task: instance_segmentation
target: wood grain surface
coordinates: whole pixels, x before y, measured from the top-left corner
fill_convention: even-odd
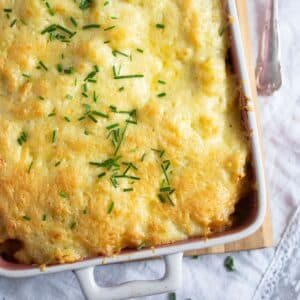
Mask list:
[[[267,212],[264,223],[260,229],[255,233],[247,238],[236,242],[196,251],[190,251],[185,253],[186,256],[229,252],[262,248],[271,247],[273,243],[271,216],[269,206]],[[254,65],[251,44],[251,40],[250,36],[248,12],[247,7],[247,0],[236,0],[237,5],[238,9],[239,19],[241,29],[244,45],[248,65],[248,69],[251,81],[252,91],[254,99],[256,111],[259,120],[260,120],[259,107],[258,109],[254,69]],[[261,135],[261,128],[259,124],[259,130]],[[268,196],[268,201],[270,200]]]

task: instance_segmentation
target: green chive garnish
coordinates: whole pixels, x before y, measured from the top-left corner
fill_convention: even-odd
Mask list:
[[[18,143],[21,147],[23,144],[23,143],[27,142],[27,135],[24,131],[22,132],[21,133],[18,139],[17,140]]]
[[[68,194],[65,192],[63,191],[58,194],[63,198],[68,198]]]
[[[114,202],[111,202],[109,206],[107,211],[109,215],[110,213],[111,215],[111,213],[113,210],[114,206]]]
[[[234,265],[234,261],[233,257],[229,256],[227,256],[225,260],[224,264],[227,270],[231,272],[235,270]]]
[[[72,222],[70,225],[70,229],[74,229],[76,226],[76,222]]]
[[[74,16],[73,18],[71,15],[70,20],[74,26],[75,27],[77,27],[77,23],[75,19],[74,20]]]
[[[166,95],[166,93],[164,92],[161,93],[156,96],[160,98],[162,97],[165,97]]]
[[[53,130],[52,135],[52,143],[55,143],[57,139],[57,130]]]
[[[61,163],[61,161],[57,161],[59,162],[56,162],[54,166],[56,167],[60,165]]]
[[[89,25],[85,25],[81,28],[84,30],[90,29],[93,28],[99,28],[102,26],[99,24],[87,24]]]
[[[29,166],[28,171],[29,174],[31,170],[33,165],[34,161],[32,161]]]
[[[16,24],[17,20],[18,19],[15,19],[11,22],[10,27],[12,27]]]
[[[81,10],[85,10],[89,8],[90,8],[91,4],[92,4],[93,0],[81,0],[79,7]]]
[[[53,10],[48,2],[45,3],[48,9],[48,11],[51,16],[54,16],[55,14],[54,10]]]
[[[27,221],[30,221],[32,219],[28,216],[26,215],[25,214],[22,218]]]
[[[156,28],[163,29],[165,28],[165,25],[163,24],[158,23],[157,25],[156,23]]]
[[[135,249],[140,250],[146,246],[146,244],[147,243],[143,242]]]
[[[98,178],[101,178],[105,176],[107,174],[104,172],[99,174],[98,173]]]

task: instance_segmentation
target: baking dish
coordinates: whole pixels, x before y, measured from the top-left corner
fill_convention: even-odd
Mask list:
[[[181,280],[181,275],[182,253],[185,251],[205,248],[238,240],[246,237],[256,231],[261,225],[263,221],[266,207],[266,199],[265,184],[259,140],[256,117],[255,113],[252,106],[254,104],[250,101],[246,103],[248,108],[245,112],[245,120],[251,132],[251,143],[253,164],[255,176],[257,183],[257,191],[255,199],[252,200],[254,204],[251,213],[251,218],[241,226],[211,237],[206,240],[202,238],[195,238],[169,245],[158,247],[154,251],[151,249],[124,251],[119,255],[115,257],[103,258],[98,257],[84,260],[80,262],[69,264],[50,266],[45,269],[43,274],[51,273],[68,270],[74,270],[77,275],[82,288],[88,299],[122,299],[166,292],[171,291],[179,287]],[[93,272],[96,265],[103,263],[115,263],[150,258],[156,256],[163,256],[166,264],[166,272],[162,279],[150,281],[134,281],[126,283],[116,287],[108,287],[104,288],[97,285],[95,281]],[[239,75],[242,83],[242,91],[246,99],[252,99],[249,79],[248,77],[240,30],[238,23],[236,4],[234,0],[228,0],[228,12],[232,16],[234,21],[231,26],[232,34],[232,55],[236,71]],[[31,266],[26,266],[7,262],[2,259],[0,265],[0,275],[11,277],[21,277],[32,276],[41,274],[40,268]]]

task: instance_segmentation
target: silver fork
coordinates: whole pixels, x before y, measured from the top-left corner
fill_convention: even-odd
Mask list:
[[[280,62],[280,44],[279,33],[278,10],[278,0],[268,0],[267,3],[265,21],[257,63],[256,72],[256,83],[258,92],[262,95],[270,95],[281,87],[282,83],[281,67]]]

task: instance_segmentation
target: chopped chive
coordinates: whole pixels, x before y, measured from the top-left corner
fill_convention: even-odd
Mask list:
[[[88,114],[88,116],[94,123],[98,123],[97,119],[94,117],[92,116],[94,115]]]
[[[48,69],[46,65],[41,61],[39,61],[39,66],[45,70],[46,71],[48,71]]]
[[[54,166],[56,167],[60,165],[61,163],[61,161],[57,161],[59,162],[56,162]]]
[[[48,9],[48,11],[51,16],[54,16],[55,14],[54,10],[53,10],[48,2],[45,3]]]
[[[162,194],[158,194],[158,197],[161,202],[164,203],[166,202],[164,196]]]
[[[108,31],[113,29],[117,26],[112,26],[105,28],[104,31]]]
[[[169,299],[172,300],[176,300],[176,294],[177,293],[173,292],[169,294]]]
[[[142,163],[145,159],[146,153],[144,153],[141,158]]]
[[[58,72],[61,73],[62,73],[63,69],[63,68],[61,64],[57,64],[57,66],[56,67]]]
[[[146,246],[146,244],[147,243],[143,242],[135,249],[140,250]]]
[[[29,166],[28,169],[28,173],[30,173],[33,165],[34,161],[32,161]]]
[[[11,22],[10,27],[12,27],[16,24],[17,20],[18,19],[15,19]]]
[[[74,67],[72,66],[66,69],[64,69],[64,74],[73,74],[74,72]]]
[[[91,106],[88,104],[85,103],[81,105],[84,107],[85,111],[85,113],[89,113],[91,110]]]
[[[231,272],[235,270],[234,265],[234,260],[232,256],[227,256],[225,260],[224,264],[227,270]]]
[[[66,99],[71,100],[73,99],[73,96],[68,94],[65,96]]]
[[[121,92],[126,88],[122,87],[121,87],[117,90],[120,92]]]
[[[167,193],[167,198],[169,202],[172,206],[176,206],[175,205],[173,201],[169,195]]]
[[[43,101],[46,99],[42,96],[38,96],[39,99]]]
[[[90,8],[91,5],[93,0],[81,0],[79,7],[81,10],[85,10],[89,8]]]
[[[7,13],[11,13],[12,11],[13,10],[9,8],[6,8],[2,10]]]
[[[164,188],[160,188],[160,192],[170,192],[171,190],[171,188],[169,187],[162,187]]]
[[[99,24],[87,24],[89,25],[85,25],[81,28],[84,30],[90,29],[93,28],[99,28],[102,26]]]
[[[142,78],[145,76],[141,74],[136,74],[134,75],[126,75],[118,76],[114,76],[114,79],[118,80],[123,79],[138,78]]]
[[[127,118],[126,123],[128,123],[136,125],[137,123],[137,121],[135,120],[130,120],[128,119]]]
[[[109,118],[109,116],[108,115],[98,111],[92,111],[92,114],[98,116],[105,118]]]
[[[88,211],[86,207],[83,211],[83,214],[87,214]]]
[[[23,73],[22,76],[29,79],[32,77],[30,75]]]
[[[119,19],[117,17],[113,16],[109,17],[114,20]]]
[[[71,15],[70,20],[74,26],[75,27],[77,27],[77,23],[75,19],[74,20],[74,16],[73,18]]]
[[[68,198],[68,194],[65,192],[63,191],[58,194],[63,198]]]
[[[21,217],[23,218],[23,219],[27,221],[30,221],[31,219],[29,216],[25,215]]]
[[[98,174],[98,176],[96,177],[101,178],[103,177],[107,174],[105,172]]]
[[[227,26],[224,26],[220,28],[219,31],[219,35],[220,37],[223,36],[224,32],[225,33]]]
[[[115,56],[116,58],[117,54],[121,55],[125,57],[129,57],[129,55],[121,51],[115,50],[112,51],[113,56]]]
[[[76,226],[76,222],[72,222],[70,225],[70,229],[74,229]]]
[[[46,221],[47,219],[47,215],[45,213],[42,218],[42,221]]]
[[[49,114],[48,113],[48,117],[52,117],[56,115],[56,114],[57,113],[53,112]]]
[[[83,116],[77,119],[79,120],[77,121],[81,121],[85,119],[85,116]]]
[[[158,80],[158,83],[165,85],[166,83],[166,82],[162,80]]]
[[[64,118],[67,122],[71,122],[70,118],[66,116]]]
[[[86,82],[85,84],[84,82],[83,87],[84,92],[87,92],[88,91],[88,87]]]
[[[135,190],[132,188],[127,188],[123,189],[123,192],[129,192]]]
[[[110,125],[105,128],[109,130],[115,128],[119,126],[119,123],[115,123],[115,124]]]
[[[84,81],[86,81],[95,77],[97,73],[97,71],[93,71],[91,72],[85,77]]]
[[[53,130],[52,135],[52,143],[55,143],[57,139],[57,130]]]
[[[125,137],[126,132],[128,125],[128,123],[126,123],[124,130],[123,130],[120,138],[115,151],[114,153],[115,157],[118,153],[120,149],[122,143]]]
[[[46,33],[48,33],[52,32],[56,30],[56,24],[51,24],[51,25],[47,27],[43,30],[41,32],[42,35]]]
[[[83,92],[84,93],[80,94],[86,98],[88,98],[88,95],[87,94]]]
[[[111,41],[107,40],[103,42],[105,43],[103,44],[106,44],[111,43],[109,42]]]
[[[144,51],[143,49],[137,48],[136,50],[141,53],[145,52]]]
[[[166,93],[164,92],[161,93],[156,96],[160,98],[162,97],[165,97],[166,95]]]
[[[156,28],[163,29],[165,28],[165,25],[160,23],[158,23],[157,25],[156,23]]]
[[[24,131],[22,132],[21,133],[18,139],[17,140],[18,143],[21,147],[23,144],[23,143],[27,142],[27,135]]]
[[[96,95],[96,91],[93,91],[93,101],[96,103],[98,99],[98,96]]]
[[[71,36],[71,37],[76,33],[74,32],[73,32],[70,30],[58,24],[57,23],[56,28],[60,29],[60,30],[65,32]]]
[[[109,1],[105,1],[103,5],[106,6],[109,4]]]
[[[113,210],[114,206],[114,202],[111,202],[109,206],[107,211],[109,215],[110,213],[111,215],[111,213]]]

